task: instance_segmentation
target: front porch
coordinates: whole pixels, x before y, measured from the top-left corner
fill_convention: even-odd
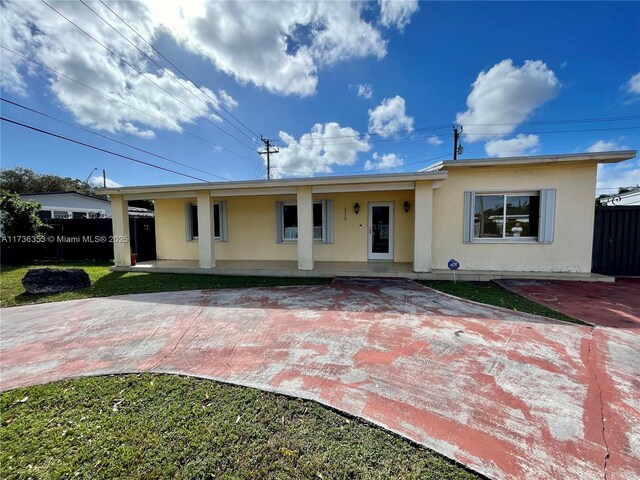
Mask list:
[[[153,260],[155,261],[140,262],[134,266],[113,266],[109,270],[119,272],[131,272],[201,274],[235,276],[296,277],[319,277],[323,278],[344,277],[370,277],[403,278],[418,280],[454,280],[454,273],[448,270],[436,270],[426,273],[417,273],[413,271],[413,264],[409,262],[404,263],[380,261],[360,262],[329,262],[315,261],[313,270],[299,270],[297,261],[270,261],[218,260],[215,267],[206,268],[200,267],[198,260]],[[458,271],[455,278],[460,281],[487,281],[498,279],[563,280],[572,281],[603,282],[614,282],[616,278],[598,274],[535,272]]]

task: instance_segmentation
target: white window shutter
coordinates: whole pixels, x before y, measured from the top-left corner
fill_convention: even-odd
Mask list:
[[[324,200],[323,204],[325,223],[325,230],[324,243],[334,243],[334,213],[333,215],[334,207],[334,200]]]
[[[227,203],[228,202],[224,201],[219,203],[219,208],[220,230],[220,241],[224,242],[228,242],[228,233],[227,210]]]
[[[470,191],[465,191],[464,194],[463,237],[463,243],[469,243],[473,242],[474,222],[474,192]]]
[[[542,189],[540,192],[540,208],[539,231],[538,241],[541,243],[553,243],[554,239],[555,212],[556,200],[556,189]]]
[[[186,241],[193,241],[192,217],[192,213],[191,202],[186,202],[185,205],[185,237]]]
[[[277,201],[276,204],[276,243],[282,243],[283,239],[282,237],[283,225],[283,202]]]

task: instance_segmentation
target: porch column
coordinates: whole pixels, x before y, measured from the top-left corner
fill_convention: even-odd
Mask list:
[[[214,217],[213,202],[209,191],[197,191],[197,206],[198,228],[199,264],[199,268],[210,268],[215,267],[214,234]]]
[[[129,226],[128,203],[121,194],[111,194],[112,222],[114,241],[113,243],[115,266],[131,266],[130,233]],[[115,240],[122,240],[126,238],[128,240],[125,242]]]
[[[414,272],[431,272],[432,248],[433,214],[433,191],[431,182],[416,182],[415,187],[414,210],[415,223],[414,228],[414,263],[413,268]]]
[[[313,257],[313,211],[312,190],[310,186],[306,186],[297,188],[297,208],[298,230],[298,270],[313,270],[314,266]]]

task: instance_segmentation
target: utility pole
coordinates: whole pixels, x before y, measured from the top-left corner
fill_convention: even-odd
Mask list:
[[[280,153],[278,148],[272,149],[271,139],[265,138],[261,135],[260,139],[265,144],[266,150],[257,152],[261,155],[266,154],[267,162],[267,179],[270,180],[271,178],[270,155]]]
[[[459,137],[463,130],[463,126],[460,126],[460,131],[458,131],[458,130],[455,125],[453,127],[454,137],[453,160],[456,160],[458,155],[463,153],[463,149],[462,145],[458,146]]]
[[[107,187],[106,182],[106,173],[105,169],[102,170],[103,176],[103,187],[105,188]]]

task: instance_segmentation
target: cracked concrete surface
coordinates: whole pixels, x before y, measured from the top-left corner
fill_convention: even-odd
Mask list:
[[[260,288],[144,294],[3,309],[0,333],[1,377],[3,390],[77,376],[124,372],[152,371],[193,375],[314,400],[382,426],[456,460],[489,477],[501,479],[640,479],[640,400],[638,395],[640,338],[636,330],[573,325],[457,299],[405,280],[338,279],[330,286]]]

